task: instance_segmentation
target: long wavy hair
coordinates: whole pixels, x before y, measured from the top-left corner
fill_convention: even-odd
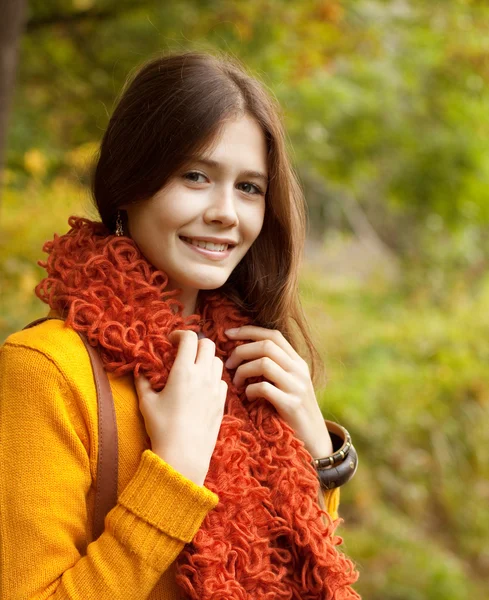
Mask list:
[[[280,330],[300,355],[304,349],[315,387],[324,381],[324,367],[318,352],[313,343],[300,301],[298,279],[306,235],[306,209],[304,195],[287,151],[286,134],[279,103],[263,82],[247,72],[246,68],[235,57],[218,53],[190,51],[159,56],[145,63],[130,76],[122,90],[103,138],[93,172],[92,194],[102,221],[110,230],[114,231],[117,212],[121,206],[146,200],[162,189],[177,171],[187,166],[193,157],[212,145],[226,122],[247,114],[254,118],[262,129],[266,140],[269,178],[263,227],[258,237],[220,290],[251,315],[256,325]]]

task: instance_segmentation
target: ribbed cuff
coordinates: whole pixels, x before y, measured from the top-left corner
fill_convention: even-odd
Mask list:
[[[340,488],[336,488],[334,489],[325,491],[320,489],[320,493],[323,493],[325,502],[325,509],[334,521],[338,518],[338,511],[340,500]]]
[[[118,502],[128,510],[151,525],[170,536],[187,543],[191,541],[208,512],[218,504],[219,498],[216,494],[203,486],[199,486],[185,477],[149,449],[143,452],[138,469],[129,483],[119,497]]]

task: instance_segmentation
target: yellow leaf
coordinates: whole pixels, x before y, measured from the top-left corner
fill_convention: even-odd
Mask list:
[[[36,177],[41,177],[46,174],[47,166],[47,160],[40,150],[33,147],[24,154],[24,166],[27,171],[32,175]]]
[[[95,0],[73,0],[73,7],[77,10],[84,11],[82,10],[87,10],[93,7],[95,3]]]
[[[99,146],[99,142],[87,142],[68,152],[65,157],[68,164],[77,169],[82,170],[89,168],[92,164]]]

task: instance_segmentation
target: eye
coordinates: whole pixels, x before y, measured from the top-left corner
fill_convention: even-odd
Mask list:
[[[194,176],[201,177],[205,177],[203,174],[195,171],[191,171],[183,175],[183,177],[188,179],[193,182],[197,183],[201,183],[200,182],[190,178]]]
[[[202,183],[201,181],[197,181],[198,177],[206,178],[205,174],[195,171],[191,171],[184,174],[182,177],[194,183]],[[252,192],[247,190],[244,190],[246,194],[255,195],[264,195],[263,190],[258,186],[249,182],[242,182],[237,185],[248,186],[254,189],[256,191]]]
[[[256,190],[257,191],[250,195],[264,195],[264,194],[260,187],[254,184],[248,182],[244,182],[239,185],[250,186]]]

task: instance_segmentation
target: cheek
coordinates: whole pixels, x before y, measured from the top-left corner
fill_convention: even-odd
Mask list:
[[[169,206],[167,202],[157,202],[155,201],[143,206],[129,214],[129,220],[130,228],[139,234],[151,235],[153,233],[157,233],[162,234],[176,229],[181,223],[182,215],[177,205],[173,206]]]
[[[264,205],[259,207],[255,207],[255,210],[250,211],[250,213],[246,216],[246,220],[244,221],[247,225],[247,237],[249,238],[250,244],[254,242],[260,233],[263,227],[265,210]]]

